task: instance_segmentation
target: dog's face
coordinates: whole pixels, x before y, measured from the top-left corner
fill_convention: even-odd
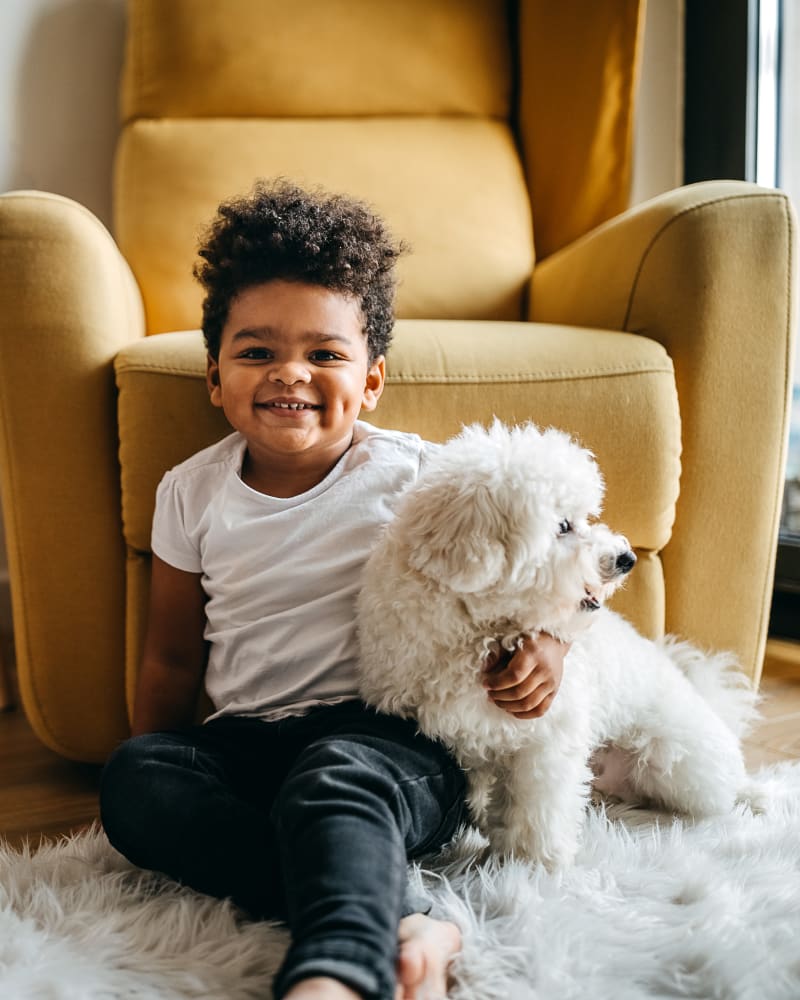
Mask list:
[[[616,590],[636,561],[626,538],[591,520],[601,512],[603,480],[592,455],[554,428],[542,432],[531,424],[509,428],[497,422],[487,430],[475,424],[447,443],[428,461],[417,486],[404,498],[394,525],[407,548],[409,565],[463,598],[473,614],[487,619],[504,617],[522,621],[525,628],[548,630],[565,636],[587,623],[591,614]]]

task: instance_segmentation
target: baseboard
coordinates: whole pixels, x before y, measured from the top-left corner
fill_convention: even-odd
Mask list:
[[[767,640],[764,664],[764,674],[777,678],[787,678],[800,679],[800,642],[794,641],[772,636]]]
[[[776,585],[773,596],[770,614],[769,631],[769,636],[795,642],[800,641],[800,589],[796,586],[791,590]]]
[[[769,635],[789,640],[800,640],[800,545],[795,536],[779,538],[776,563],[772,603],[770,616]]]
[[[7,569],[0,567],[0,633],[6,635],[10,635],[12,631],[11,603],[10,590],[9,573]]]

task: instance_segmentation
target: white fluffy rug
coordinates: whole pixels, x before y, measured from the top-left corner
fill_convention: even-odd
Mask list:
[[[666,998],[718,998],[724,1000],[796,1000],[800,997],[800,763],[765,768],[755,778],[763,811],[755,814],[744,808],[726,820],[693,825],[639,811],[614,808],[592,810],[587,817],[585,847],[575,868],[556,877],[520,864],[481,863],[481,842],[467,834],[433,870],[412,869],[409,875],[432,897],[435,913],[455,920],[464,932],[464,950],[454,966],[451,1000],[540,1000]],[[109,1000],[113,998],[152,1000],[268,998],[270,981],[288,941],[283,928],[241,921],[231,907],[132,869],[95,830],[28,853],[0,848],[0,996],[7,1000]]]

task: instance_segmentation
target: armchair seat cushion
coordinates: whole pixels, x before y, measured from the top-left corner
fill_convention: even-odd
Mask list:
[[[658,553],[669,540],[679,487],[680,423],[671,358],[657,342],[632,334],[520,322],[400,320],[387,363],[388,383],[374,418],[384,426],[416,432],[430,440],[443,440],[471,421],[533,421],[543,426],[554,425],[568,430],[596,454],[609,483],[605,517],[615,529],[625,532],[641,557],[630,586],[616,606],[652,635],[660,632],[663,621],[663,576]],[[129,629],[128,670],[136,670],[146,594],[150,533],[156,487],[165,470],[231,431],[220,412],[208,405],[205,381],[205,352],[199,331],[152,336],[121,350],[115,362],[118,391],[123,523],[129,554]]]

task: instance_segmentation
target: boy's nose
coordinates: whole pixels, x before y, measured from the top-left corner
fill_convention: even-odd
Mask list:
[[[299,382],[306,383],[310,381],[310,374],[306,366],[295,362],[287,362],[276,365],[270,372],[270,380],[276,382],[286,385],[296,384]]]

